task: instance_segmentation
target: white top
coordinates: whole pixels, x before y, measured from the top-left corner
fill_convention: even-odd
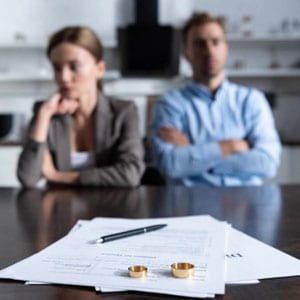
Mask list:
[[[95,152],[77,152],[73,151],[75,152],[71,152],[71,164],[72,170],[81,170],[86,169],[90,167],[95,166],[96,160]]]

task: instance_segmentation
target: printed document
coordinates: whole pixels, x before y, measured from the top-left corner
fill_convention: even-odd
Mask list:
[[[300,260],[283,252],[276,249],[233,228],[232,227],[229,239],[229,245],[226,258],[227,262],[226,279],[226,283],[233,283],[237,281],[246,281],[256,279],[262,279],[283,277],[296,276],[300,276]]]
[[[225,254],[230,226],[225,222],[220,222],[208,216],[193,216],[189,217],[151,219],[128,219],[98,218],[94,219],[75,231],[38,253],[1,271],[0,277],[19,280],[98,287],[179,295],[191,297],[212,297],[216,294],[224,294],[225,284]],[[169,224],[165,228],[155,231],[98,245],[89,242],[105,235],[122,231],[162,223]],[[187,279],[172,278],[170,265],[176,262],[188,262],[195,265],[195,273],[194,277]],[[148,269],[148,276],[143,279],[135,279],[128,277],[127,268],[133,265],[145,265]]]

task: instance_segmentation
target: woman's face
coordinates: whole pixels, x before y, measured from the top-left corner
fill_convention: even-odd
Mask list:
[[[92,54],[85,49],[72,43],[63,42],[52,49],[50,53],[50,59],[53,66],[56,84],[58,84],[59,90],[63,97],[70,99],[74,99],[79,100],[91,95],[95,95],[97,88],[97,81],[102,77],[105,70],[105,65],[103,61],[97,62],[96,61]]]

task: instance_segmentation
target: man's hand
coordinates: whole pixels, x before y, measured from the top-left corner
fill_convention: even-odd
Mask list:
[[[175,128],[171,127],[162,127],[158,132],[158,136],[163,140],[166,142],[173,144],[176,146],[186,146],[190,144],[190,142],[188,138],[180,131]]]
[[[246,152],[247,151],[251,148],[250,147],[249,143],[245,140],[228,140],[220,142],[221,152],[222,150],[223,157],[226,157],[234,153]]]

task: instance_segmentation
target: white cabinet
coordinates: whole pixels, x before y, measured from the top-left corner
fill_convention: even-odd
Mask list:
[[[273,182],[283,184],[300,184],[300,146],[284,146],[283,149],[281,159],[281,163],[277,176],[271,180]]]
[[[278,174],[272,181],[277,183],[288,184],[300,184],[300,135],[296,133],[300,131],[300,124],[298,120],[300,111],[300,90],[299,86],[300,72],[300,35],[271,35],[269,36],[260,36],[248,37],[228,36],[229,50],[229,57],[227,65],[227,75],[234,81],[238,83],[256,87],[266,91],[274,93],[276,101],[273,111],[277,127],[282,139],[283,143],[288,142],[299,143],[299,146],[292,146],[284,145],[281,159],[281,163]]]
[[[52,67],[46,55],[46,46],[41,44],[32,44],[24,42],[6,44],[0,43],[0,101],[9,97],[15,98],[19,97],[30,96],[34,99],[43,98],[51,93],[55,88],[55,84],[53,80],[53,74]],[[104,80],[108,81],[118,79],[120,75],[118,70],[110,70],[105,73]],[[111,50],[112,54],[106,49],[103,54],[108,53],[108,58],[115,53],[117,51]]]
[[[300,35],[289,36],[277,35],[263,36],[245,37],[228,35],[227,39],[229,47],[229,54],[226,66],[226,73],[232,80],[251,85],[256,81],[260,88],[271,90],[282,90],[278,85],[278,80],[282,81],[294,79],[299,81],[300,75]],[[186,61],[182,58],[180,71],[183,76],[191,76],[192,72],[190,67]],[[287,85],[287,89],[290,89],[290,85]],[[274,84],[270,85],[273,80]]]
[[[300,77],[300,36],[296,35],[285,36],[283,35],[271,35],[269,36],[242,37],[234,36],[228,36],[229,52],[229,56],[227,66],[229,76],[236,77],[282,78]]]
[[[232,36],[227,37],[229,48],[229,55],[226,67],[227,74],[230,78],[251,80],[256,78],[261,79],[277,78],[282,79],[300,78],[300,35],[290,36],[277,35],[248,37]],[[0,44],[0,95],[3,90],[3,83],[15,83],[16,85],[24,82],[28,85],[33,84],[37,85],[45,83],[52,83],[52,69],[45,54],[45,45],[24,43],[4,44]],[[191,71],[190,66],[182,59],[180,74],[184,76],[191,76]],[[105,75],[105,79],[109,80],[118,79],[120,76],[118,70],[109,70]],[[113,51],[113,55],[117,55],[117,51]]]
[[[21,146],[0,146],[0,159],[1,163],[0,174],[0,186],[9,187],[15,187],[20,186],[20,185],[17,179],[16,172],[17,163],[19,155],[21,151]]]

